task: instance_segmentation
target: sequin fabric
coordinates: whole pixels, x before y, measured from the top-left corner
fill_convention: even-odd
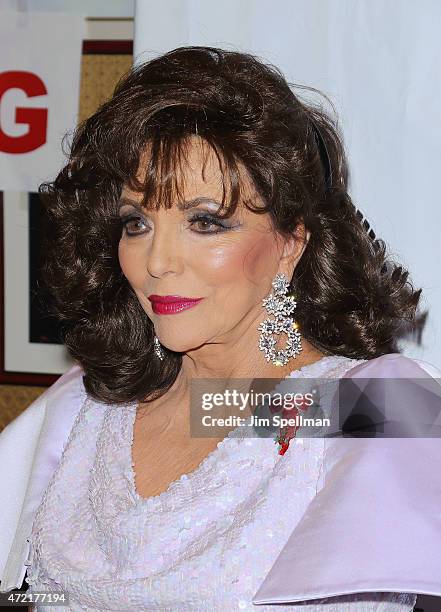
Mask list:
[[[35,605],[34,610],[132,611],[137,610],[169,612],[255,610],[295,610],[302,612],[407,612],[413,609],[417,595],[402,593],[354,594],[288,605],[254,605],[252,598],[317,491],[324,444],[323,438],[295,438],[284,455],[279,455],[273,438],[238,437],[233,430],[193,471],[172,482],[164,493],[144,499],[136,492],[131,450],[137,403],[120,406],[105,405],[87,398],[77,415],[58,466],[50,481],[35,515],[30,541],[31,551],[27,577],[28,593],[62,590],[69,593],[69,606]],[[338,377],[362,361],[339,356],[326,356],[317,362],[292,372],[290,377]]]

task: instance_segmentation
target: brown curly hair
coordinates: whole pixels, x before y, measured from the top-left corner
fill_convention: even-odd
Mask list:
[[[297,301],[296,318],[303,336],[323,353],[368,359],[399,350],[397,342],[400,337],[421,332],[427,313],[416,315],[421,289],[414,291],[408,280],[408,272],[386,258],[386,244],[377,238],[348,195],[348,169],[338,123],[321,105],[305,101],[293,93],[294,87],[321,94],[317,89],[288,83],[278,68],[253,55],[209,47],[181,47],[134,67],[119,81],[111,98],[92,115],[77,126],[71,143],[68,162],[52,182],[43,183],[38,190],[45,210],[45,256],[42,273],[51,295],[51,312],[60,320],[67,349],[85,370],[84,383],[89,394],[101,402],[120,403],[137,400],[149,401],[163,395],[177,379],[183,356],[164,347],[164,361],[153,358],[154,328],[121,270],[117,256],[122,229],[117,206],[123,184],[142,193],[144,206],[173,206],[173,193],[180,193],[174,171],[185,152],[184,141],[196,133],[208,142],[225,168],[222,208],[225,217],[233,213],[240,199],[241,189],[237,161],[246,167],[266,208],[244,204],[258,215],[268,211],[276,231],[289,236],[301,220],[312,235],[290,282]],[[140,156],[150,144],[145,183],[137,179]],[[225,182],[228,178],[231,198],[225,202]]]

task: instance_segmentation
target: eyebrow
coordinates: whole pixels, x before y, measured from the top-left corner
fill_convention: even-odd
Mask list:
[[[188,210],[201,204],[213,203],[220,207],[221,205],[218,201],[213,198],[205,197],[201,196],[196,198],[182,202],[178,202],[177,206],[179,210],[184,211]],[[145,212],[143,208],[139,202],[130,198],[126,196],[122,196],[118,202],[119,208],[126,204],[132,206],[141,212]]]

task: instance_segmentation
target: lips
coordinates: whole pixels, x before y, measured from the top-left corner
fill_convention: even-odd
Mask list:
[[[147,297],[151,301],[153,312],[157,314],[176,314],[195,306],[204,298],[191,298],[179,296],[170,296],[172,295],[162,296],[153,294]]]
[[[193,301],[199,301],[204,298],[194,298],[175,295],[160,295],[152,294],[147,298],[151,301],[165,303],[172,303],[181,302],[179,303],[185,302],[185,303]]]

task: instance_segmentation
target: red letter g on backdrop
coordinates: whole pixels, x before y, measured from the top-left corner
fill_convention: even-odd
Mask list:
[[[17,107],[15,114],[15,122],[19,124],[25,124],[30,127],[26,134],[16,137],[11,137],[4,133],[0,125],[0,151],[5,153],[16,154],[24,153],[32,151],[43,145],[46,141],[48,110],[41,108],[29,108]],[[42,80],[36,75],[30,72],[24,71],[7,71],[0,74],[0,105],[4,94],[8,89],[16,88],[21,89],[29,97],[33,97],[47,94],[46,88]]]

